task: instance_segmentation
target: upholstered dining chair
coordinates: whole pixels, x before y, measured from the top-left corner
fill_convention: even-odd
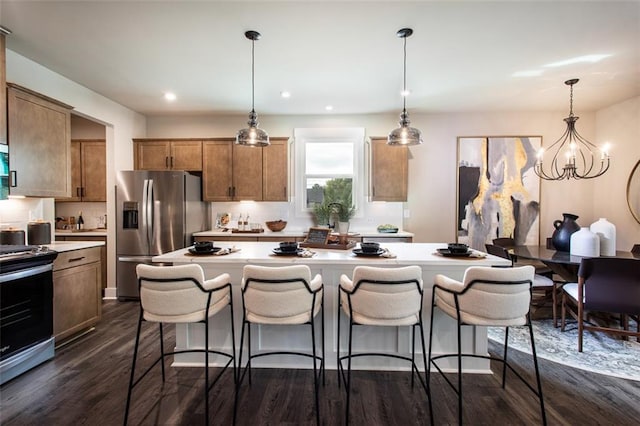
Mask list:
[[[319,402],[319,378],[322,373],[324,383],[325,358],[324,333],[324,288],[321,275],[317,274],[312,278],[311,269],[306,265],[297,265],[281,267],[269,267],[253,265],[246,265],[243,269],[242,287],[243,317],[240,346],[238,389],[248,371],[251,384],[251,364],[253,358],[275,355],[292,355],[311,358],[313,366],[316,422],[320,425]],[[309,352],[295,351],[262,351],[252,354],[251,333],[251,324],[276,325],[283,326],[310,325],[310,348]],[[316,332],[316,316],[321,313],[320,335],[321,355],[318,355]],[[246,367],[242,370],[242,356],[246,337],[247,359]]]
[[[419,330],[423,361],[426,369],[426,351],[422,317],[423,291],[422,269],[417,266],[390,268],[355,266],[352,279],[343,274],[340,278],[339,295],[340,310],[349,319],[348,336],[348,353],[341,356],[340,313],[338,315],[337,338],[337,362],[338,384],[344,383],[346,392],[345,420],[349,423],[352,358],[369,356],[388,357],[409,361],[411,365],[411,383],[413,387],[415,374],[424,388],[428,402],[431,421],[433,425],[433,416],[430,392],[427,381],[421,377],[415,361],[415,341],[416,327]],[[394,327],[407,326],[411,327],[412,335],[411,343],[412,347],[411,357],[395,353],[377,353],[365,352],[353,353],[353,343],[354,327],[357,325]],[[347,360],[347,370],[345,375],[343,364]]]
[[[502,388],[506,383],[506,373],[507,367],[539,398],[542,423],[546,425],[546,416],[533,330],[530,318],[530,308],[531,294],[535,271],[532,265],[510,268],[470,267],[466,270],[462,282],[440,274],[436,275],[432,297],[431,325],[433,324],[435,307],[457,321],[457,353],[432,356],[433,327],[430,327],[427,377],[430,382],[431,366],[435,367],[458,396],[458,405],[459,425],[463,422],[462,359],[466,357],[483,358],[502,362]],[[498,326],[505,327],[505,337],[503,358],[489,355],[469,354],[462,353],[461,340],[461,328],[466,325],[471,326]],[[515,326],[528,326],[537,386],[533,386],[507,362],[509,328]],[[457,357],[457,387],[443,372],[437,361],[448,357]]]
[[[532,288],[533,293],[537,293],[537,300],[532,298],[532,305],[540,305],[540,299],[545,300],[550,300],[552,307],[552,314],[554,327],[558,328],[558,314],[557,316],[558,298],[559,292],[564,282],[554,280],[547,276],[535,273]],[[486,244],[485,247],[488,253],[500,257],[511,260],[512,266],[518,266],[514,259],[505,247],[490,244]]]
[[[635,319],[640,313],[640,260],[605,257],[597,258],[582,258],[578,274],[578,283],[570,283],[563,286],[562,309],[562,331],[565,330],[566,311],[578,322],[578,351],[582,353],[583,345],[583,334],[585,330],[598,331],[624,336],[635,336],[640,338],[640,330],[632,331],[628,329],[627,316],[632,315]],[[611,326],[593,324],[587,321],[587,314],[591,311],[596,311],[622,315],[622,328],[615,328]]]
[[[192,352],[202,353],[205,373],[204,393],[205,407],[205,417],[208,425],[209,417],[209,391],[230,365],[233,369],[234,383],[236,378],[235,340],[233,324],[233,314],[232,291],[229,275],[225,273],[206,281],[202,267],[196,264],[173,266],[155,266],[140,264],[136,268],[140,298],[140,309],[125,412],[125,425],[127,422],[133,389],[156,364],[160,363],[163,382],[165,381],[165,371],[164,358],[173,354]],[[205,346],[201,349],[178,350],[167,353],[164,348],[163,323],[203,323],[205,339]],[[160,355],[136,380],[135,373],[143,322],[151,322],[159,324],[159,333]],[[229,320],[232,346],[230,352],[212,349],[209,340],[209,323],[213,317],[229,305],[230,316]],[[209,374],[209,360],[211,353],[221,356],[226,362],[210,384]]]

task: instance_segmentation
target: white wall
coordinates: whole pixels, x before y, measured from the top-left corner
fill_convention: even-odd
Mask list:
[[[632,169],[640,159],[640,97],[636,97],[601,110],[597,112],[596,117],[597,141],[607,141],[612,145],[611,158],[612,164],[610,170],[604,175],[594,181],[595,187],[593,199],[591,223],[601,217],[606,218],[616,226],[616,243],[618,250],[630,250],[634,244],[640,244],[640,223],[636,222],[628,207],[626,199],[626,186]]]
[[[105,137],[107,146],[107,188],[114,188],[116,171],[132,168],[133,163],[132,138],[145,137],[146,123],[144,116],[120,105],[10,50],[7,50],[6,64],[7,68],[7,81],[15,83],[75,107],[75,112],[88,118],[106,125]],[[106,296],[115,296],[115,243],[115,227],[111,226],[108,230],[108,286]],[[115,203],[113,190],[107,190],[107,210],[110,218],[115,217]]]
[[[544,146],[548,146],[562,135],[566,126],[563,120],[567,113],[559,112],[517,112],[429,114],[411,114],[412,125],[422,130],[425,144],[410,148],[411,155],[409,165],[409,198],[402,208],[409,211],[410,218],[404,219],[403,229],[415,233],[415,242],[446,242],[455,241],[457,136],[514,136],[519,135],[542,136]],[[581,225],[589,225],[593,216],[592,192],[593,182],[549,182],[543,181],[541,187],[540,237],[542,241],[553,233],[552,222],[566,212],[577,214]],[[390,115],[314,116],[260,116],[261,127],[272,136],[292,136],[295,127],[365,127],[367,136],[383,136],[397,126],[398,115]],[[147,137],[205,137],[234,136],[238,129],[245,125],[246,116],[205,116],[175,117],[147,117]],[[581,134],[591,141],[595,134],[595,113],[581,113],[577,127]]]

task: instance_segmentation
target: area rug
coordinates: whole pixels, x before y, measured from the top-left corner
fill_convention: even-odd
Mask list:
[[[578,332],[576,324],[567,324],[564,333],[558,328],[553,328],[553,320],[534,320],[534,335],[538,357],[551,361],[580,369],[611,376],[640,381],[640,343],[632,337],[627,341],[617,339],[611,335],[605,333],[583,332],[583,353],[578,352],[577,345]],[[514,327],[509,330],[509,347],[530,354],[531,350],[528,328],[524,327]],[[488,338],[500,344],[504,343],[504,328],[498,327],[488,327]]]

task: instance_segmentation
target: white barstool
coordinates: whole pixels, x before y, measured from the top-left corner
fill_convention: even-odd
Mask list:
[[[442,375],[442,376],[457,394],[458,400],[459,424],[462,424],[462,357],[485,358],[503,363],[502,380],[503,389],[506,381],[506,369],[508,368],[539,398],[542,420],[546,426],[546,418],[532,325],[529,312],[535,269],[532,265],[512,268],[472,267],[467,269],[461,282],[442,275],[436,275],[432,298],[431,323],[429,341],[429,349],[428,380],[430,380],[432,364]],[[463,354],[461,347],[461,329],[462,325],[481,326],[505,326],[504,358],[475,354]],[[507,361],[508,336],[509,327],[527,325],[529,330],[537,385],[537,389],[527,382]],[[432,356],[432,347],[434,312],[436,307],[457,321],[457,353]],[[458,372],[458,380],[457,387],[445,376],[436,361],[444,358],[457,356]]]
[[[281,267],[270,267],[246,265],[243,270],[242,288],[243,318],[240,345],[238,389],[240,387],[246,373],[249,372],[249,383],[251,383],[251,362],[254,358],[272,355],[293,355],[311,358],[313,362],[316,420],[320,425],[319,410],[319,375],[322,374],[324,383],[325,356],[324,337],[324,295],[322,278],[319,274],[312,278],[310,267],[303,265]],[[281,351],[265,351],[252,354],[251,341],[251,324],[288,325],[310,325],[311,352]],[[315,324],[315,317],[321,312],[321,356],[317,354]],[[242,355],[244,346],[245,328],[246,328],[248,360],[243,372],[242,370]]]
[[[340,314],[338,314],[337,344],[337,362],[338,384],[344,381],[346,392],[345,420],[349,423],[351,376],[351,358],[370,356],[389,357],[409,361],[411,365],[411,383],[413,387],[415,373],[419,379],[426,393],[432,425],[433,415],[428,382],[421,377],[415,362],[415,328],[419,327],[423,358],[426,373],[426,352],[422,319],[423,290],[422,271],[418,265],[398,268],[385,268],[362,266],[356,266],[353,272],[353,280],[343,274],[340,279],[339,294],[341,310],[349,320],[348,355],[340,356]],[[412,333],[412,350],[411,357],[390,353],[361,352],[354,354],[352,350],[354,325],[381,326],[410,326]],[[347,359],[347,369],[346,378],[342,361]]]
[[[204,353],[205,379],[204,391],[205,401],[205,414],[208,425],[209,415],[209,390],[219,379],[229,366],[233,363],[234,383],[236,378],[235,337],[234,338],[232,291],[229,275],[225,273],[206,281],[202,268],[196,264],[173,266],[153,266],[141,264],[136,267],[138,279],[140,299],[140,311],[127,398],[124,423],[127,424],[132,392],[134,388],[156,364],[161,363],[163,383],[165,379],[164,357],[180,353],[195,352]],[[179,350],[171,352],[165,352],[164,348],[163,323],[204,323],[205,347],[201,349]],[[142,325],[143,321],[159,323],[160,356],[135,380],[135,372]],[[209,345],[209,319],[228,306],[230,307],[230,327],[232,346],[231,353],[211,349]],[[216,354],[229,359],[210,385],[209,384],[209,354]]]

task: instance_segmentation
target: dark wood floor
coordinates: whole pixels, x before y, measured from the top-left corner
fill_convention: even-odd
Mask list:
[[[95,331],[57,350],[56,358],[0,387],[0,425],[122,425],[137,314],[137,303],[105,302],[103,319]],[[541,360],[541,365],[548,421],[552,425],[637,425],[640,418],[640,383],[586,372]],[[251,387],[244,385],[240,393],[239,425],[295,425],[314,424],[311,371],[301,370],[266,370],[255,370]],[[351,423],[355,425],[428,425],[428,407],[420,387],[410,388],[408,372],[355,372]],[[130,424],[190,425],[203,423],[202,370],[190,368],[168,369],[167,380],[163,387],[158,370],[140,384],[134,395]],[[473,425],[517,425],[540,424],[538,401],[516,380],[508,380],[507,389],[502,391],[496,375],[465,375],[465,423]],[[335,371],[327,371],[327,385],[320,391],[322,424],[344,424],[344,395],[338,387]],[[214,388],[210,401],[212,424],[228,425],[232,423],[233,401],[232,377],[226,374],[221,383]],[[435,424],[457,424],[455,396],[437,374],[432,385]],[[513,351],[512,359],[526,371],[531,371],[530,357]],[[146,334],[155,333],[156,327],[147,329]]]

